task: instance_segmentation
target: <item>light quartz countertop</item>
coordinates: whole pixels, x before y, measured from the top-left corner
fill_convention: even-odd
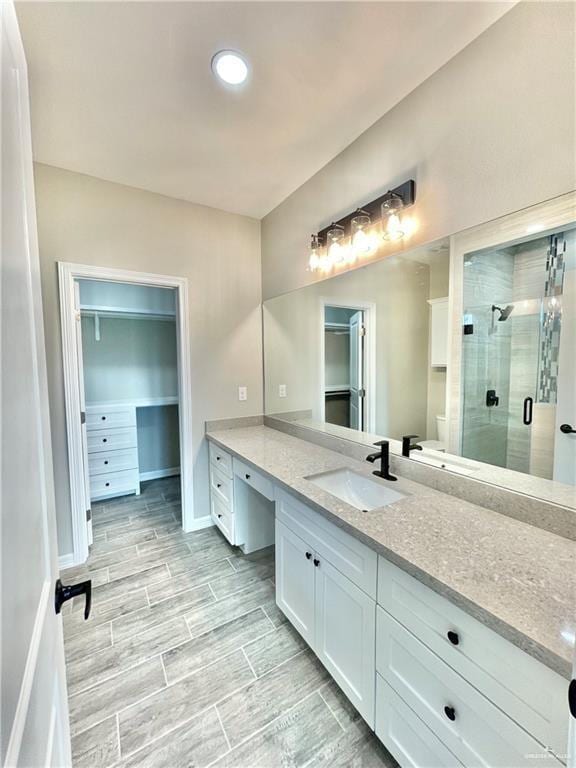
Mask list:
[[[570,678],[576,630],[576,546],[575,542],[400,477],[392,484],[394,489],[410,495],[381,509],[362,513],[304,478],[321,472],[346,467],[370,476],[373,466],[264,426],[208,431],[207,437],[232,454],[251,464],[299,499],[510,641],[564,677]]]

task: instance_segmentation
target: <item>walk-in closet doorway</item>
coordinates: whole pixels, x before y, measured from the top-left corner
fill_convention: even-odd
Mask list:
[[[130,495],[139,495],[141,482],[178,475],[180,479],[183,531],[194,530],[193,486],[191,365],[188,324],[189,313],[187,279],[181,278],[60,262],[58,266],[72,525],[74,562],[67,565],[84,563],[92,541],[91,504],[112,501]]]

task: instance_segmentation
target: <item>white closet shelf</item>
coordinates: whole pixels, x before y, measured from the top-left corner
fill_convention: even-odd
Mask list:
[[[92,407],[129,406],[137,408],[152,407],[157,407],[173,405],[177,405],[179,401],[178,396],[172,396],[168,397],[148,398],[142,398],[129,400],[97,401],[86,403],[86,407]]]

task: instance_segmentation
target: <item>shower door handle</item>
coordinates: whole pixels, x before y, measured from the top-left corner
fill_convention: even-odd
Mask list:
[[[523,425],[529,425],[532,423],[533,409],[533,397],[525,397],[523,405]]]

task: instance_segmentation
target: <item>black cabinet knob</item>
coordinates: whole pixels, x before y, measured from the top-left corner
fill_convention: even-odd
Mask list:
[[[107,417],[103,416],[102,415],[101,420],[105,421],[107,419],[105,418]]]
[[[459,645],[460,639],[459,641],[459,636],[457,632],[451,630],[447,632],[447,637],[450,642],[455,646]]]
[[[456,713],[454,707],[448,705],[444,707],[444,712],[447,718],[451,721],[455,721],[456,717]]]
[[[107,438],[103,438],[103,443],[106,443],[107,442]]]
[[[314,559],[314,566],[317,567],[321,564],[320,563],[319,559],[315,558]]]
[[[313,555],[309,552],[306,552],[305,555],[307,560],[310,560],[312,556]]]
[[[220,488],[221,487],[221,483],[217,483],[217,488]]]
[[[216,460],[219,461],[220,461],[221,457],[220,456],[216,456]]]
[[[217,514],[218,518],[222,518],[222,514],[218,514],[218,516]]]
[[[250,479],[250,474],[245,474],[245,478],[246,480]]]
[[[105,484],[107,488],[108,487],[110,486],[110,482],[106,482]]]

